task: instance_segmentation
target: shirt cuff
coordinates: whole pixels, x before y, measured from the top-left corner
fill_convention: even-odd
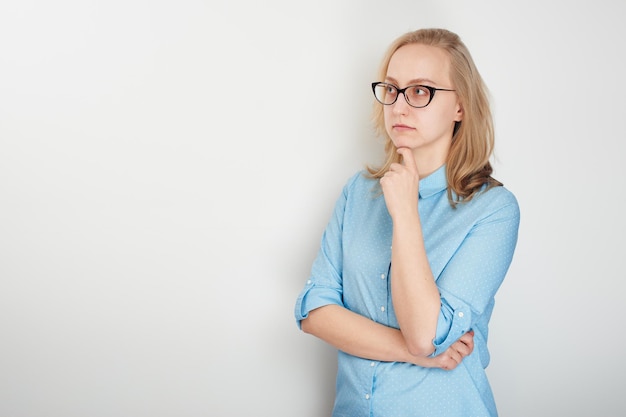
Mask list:
[[[444,290],[440,289],[442,307],[441,308],[438,320],[436,335],[433,343],[435,347],[435,351],[431,356],[436,356],[442,353],[446,350],[464,334],[471,329],[472,317],[472,311],[469,305],[463,301]]]
[[[295,317],[299,328],[301,328],[301,321],[307,318],[310,311],[326,305],[333,304],[343,306],[341,294],[335,289],[328,287],[318,285],[309,280],[300,295],[297,299],[295,309]]]

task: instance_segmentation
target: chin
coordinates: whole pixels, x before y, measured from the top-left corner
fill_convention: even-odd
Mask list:
[[[408,142],[410,141],[402,140],[396,140],[392,139],[392,142],[397,149],[400,148],[406,148],[413,149],[415,148],[415,144]]]

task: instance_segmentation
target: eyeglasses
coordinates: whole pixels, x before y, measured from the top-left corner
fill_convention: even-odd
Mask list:
[[[408,86],[402,89],[392,84],[381,82],[375,82],[371,84],[374,95],[377,101],[384,105],[390,105],[396,102],[400,93],[402,93],[407,103],[411,106],[417,108],[422,108],[427,106],[433,99],[436,91],[456,91],[449,89],[435,88],[430,86],[420,85],[414,85]]]

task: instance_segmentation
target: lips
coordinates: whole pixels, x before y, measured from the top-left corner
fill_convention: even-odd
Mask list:
[[[409,130],[414,130],[414,128],[413,127],[402,124],[394,124],[393,127],[394,130],[398,130],[402,131]]]

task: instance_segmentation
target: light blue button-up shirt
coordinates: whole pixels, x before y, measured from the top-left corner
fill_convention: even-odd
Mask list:
[[[488,324],[494,305],[494,297],[504,278],[512,259],[517,240],[519,221],[519,207],[513,194],[503,187],[494,187],[477,195],[470,201],[452,208],[448,201],[446,175],[444,166],[420,181],[418,206],[428,260],[441,296],[441,305],[435,341],[435,355],[442,353],[463,334],[471,329],[475,331],[475,350],[453,371],[425,368],[400,362],[379,362],[353,356],[339,350],[334,417],[374,417],[497,416],[496,407],[484,369],[490,363],[487,346]],[[311,274],[296,302],[295,313],[298,325],[312,310],[325,305],[338,304],[388,327],[399,328],[392,303],[390,270],[392,231],[392,221],[377,182],[359,172],[348,181],[336,203],[334,212],[323,235],[318,255],[313,264]]]

